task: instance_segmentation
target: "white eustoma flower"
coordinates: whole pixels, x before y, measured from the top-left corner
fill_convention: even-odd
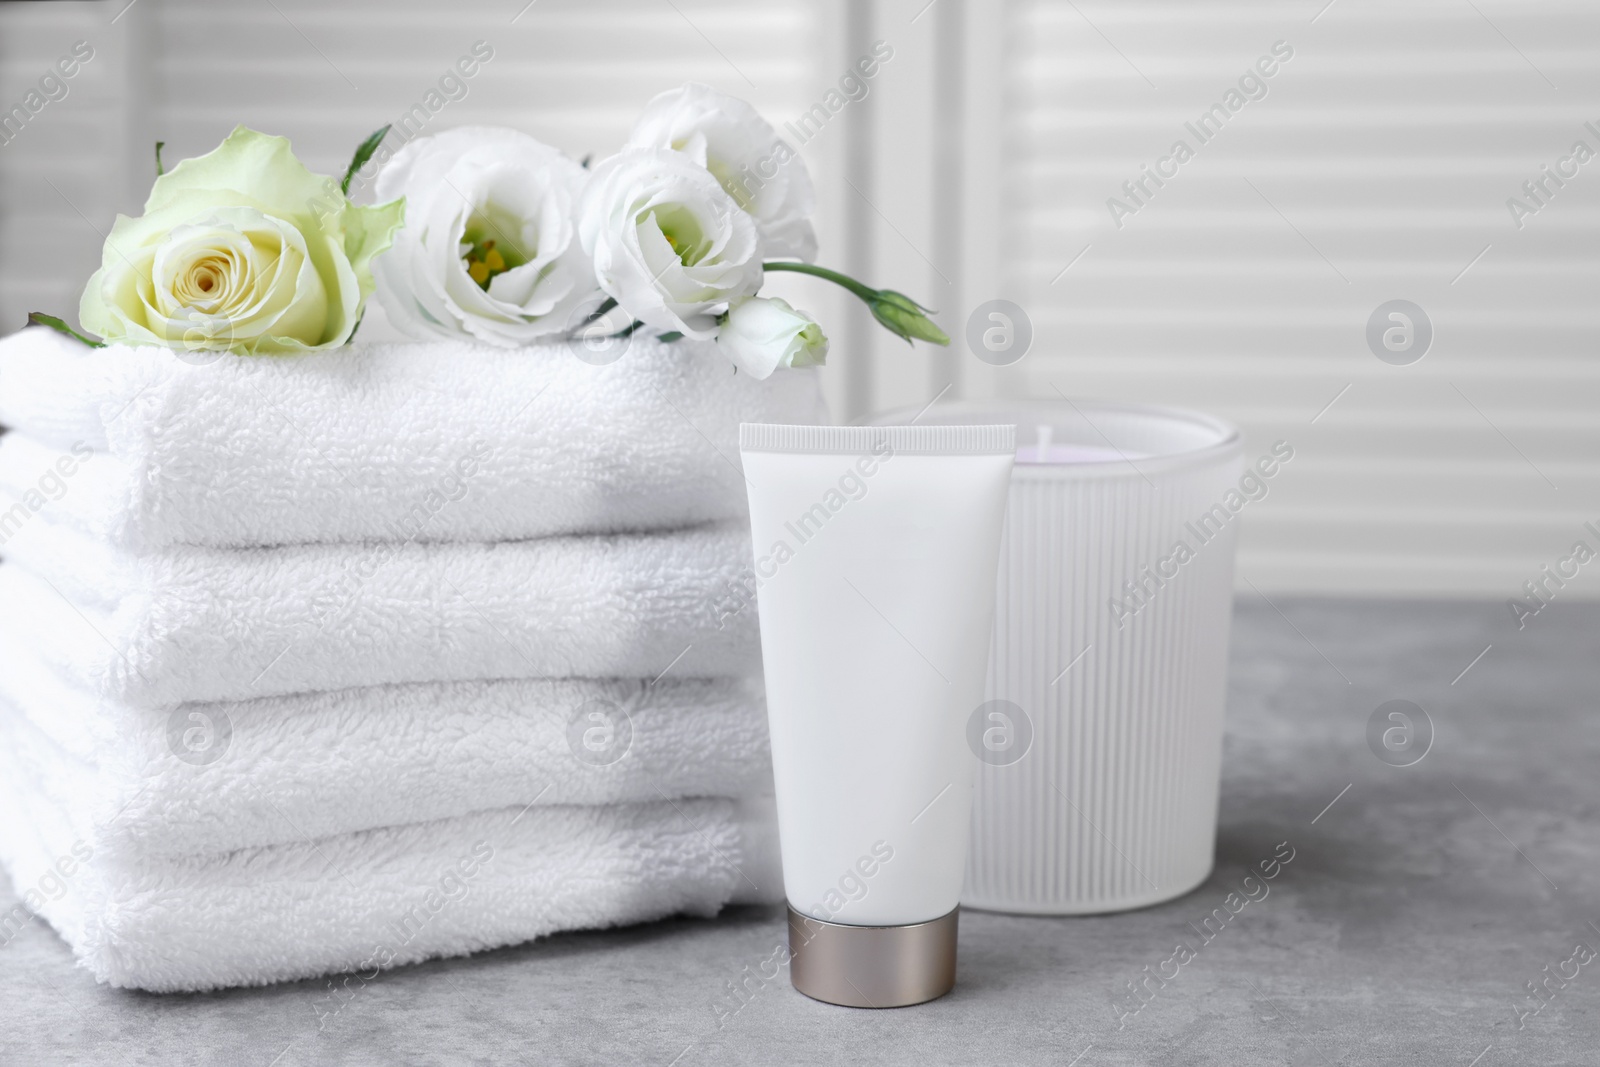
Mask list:
[[[814,207],[814,193],[805,162],[748,103],[699,83],[690,83],[652,98],[637,123],[624,149],[669,149],[682,152],[708,170],[743,209],[755,218],[769,258],[795,258],[809,263],[815,259],[818,243],[810,220]]]
[[[731,302],[758,291],[763,280],[761,244],[754,222],[707,171],[684,154],[668,150],[623,152],[600,163],[591,174],[579,207],[579,233],[600,287],[628,313],[652,328],[706,340],[716,335],[718,320]]]
[[[824,364],[829,342],[817,323],[806,312],[796,309],[780,298],[752,297],[733,303],[717,336],[717,347],[738,367],[759,380],[767,378],[778,367],[801,367]]]
[[[577,238],[575,211],[586,177],[582,168],[557,150],[517,130],[487,127],[464,127],[412,140],[396,153],[377,176],[377,197],[406,196],[406,221],[391,250],[376,263],[379,295],[395,327],[416,338],[465,336],[509,348],[568,331],[579,308],[597,296],[594,274]]]

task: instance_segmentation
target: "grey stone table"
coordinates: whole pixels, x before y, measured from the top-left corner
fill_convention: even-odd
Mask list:
[[[1188,897],[1134,913],[1069,920],[966,913],[962,917],[958,988],[936,1003],[881,1013],[823,1006],[793,992],[782,975],[725,1018],[730,984],[771,955],[783,932],[776,909],[735,909],[715,921],[678,921],[578,935],[383,974],[319,1028],[327,984],[316,981],[207,995],[159,997],[98,988],[48,929],[37,923],[0,952],[0,1064],[152,1065],[459,1064],[1034,1063],[1065,1065],[1325,1064],[1600,1065],[1600,963],[1572,963],[1577,944],[1600,948],[1600,606],[1553,604],[1518,631],[1505,605],[1253,600],[1237,608],[1216,874]],[[1164,985],[1146,982],[1143,1002],[1128,987],[1167,959],[1252,867],[1284,841],[1295,851],[1265,898],[1248,905]],[[1395,697],[1415,701],[1432,717],[1433,747],[1415,766],[1391,767],[1373,755],[1365,731],[1374,708]],[[1549,990],[1534,1002],[1526,984],[1539,981]]]

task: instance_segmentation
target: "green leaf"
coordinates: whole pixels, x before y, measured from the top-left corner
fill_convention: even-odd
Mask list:
[[[165,170],[161,155],[165,144],[163,140],[155,142],[155,160],[158,177],[165,174]]]
[[[372,134],[356,149],[349,166],[340,184],[341,192],[348,196],[350,183],[355,175],[371,158],[390,129],[392,124],[386,124]]]
[[[658,335],[658,340],[663,342],[670,343],[680,340],[685,335],[681,332],[677,331],[671,331]]]
[[[28,326],[36,325],[45,326],[72,337],[92,348],[101,348],[105,347],[104,343],[93,340],[74,330],[62,319],[58,317],[38,312],[31,312],[28,317]]]

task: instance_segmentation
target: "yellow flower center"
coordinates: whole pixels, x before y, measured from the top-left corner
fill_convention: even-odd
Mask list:
[[[653,210],[653,215],[657,227],[681,263],[686,266],[695,266],[709,253],[712,242],[704,233],[697,218],[689,210],[677,205],[669,205],[663,208]]]
[[[473,242],[463,258],[470,277],[482,288],[488,290],[491,279],[509,268],[503,254],[497,249],[494,239]]]

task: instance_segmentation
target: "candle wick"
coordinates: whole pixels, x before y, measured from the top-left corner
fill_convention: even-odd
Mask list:
[[[1053,436],[1053,426],[1041,424],[1036,426],[1036,453],[1035,462],[1044,463],[1048,462],[1048,455]]]

